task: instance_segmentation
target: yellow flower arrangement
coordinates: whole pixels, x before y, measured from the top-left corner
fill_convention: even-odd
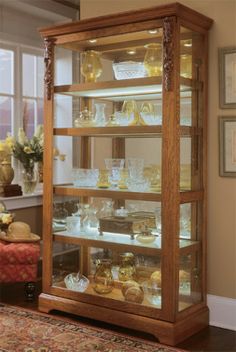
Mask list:
[[[34,166],[35,161],[36,162],[42,162],[43,160],[43,154],[44,136],[43,127],[42,125],[38,125],[35,132],[34,136],[30,139],[28,139],[24,132],[23,128],[19,128],[18,135],[18,140],[14,142],[12,150],[13,152],[13,156],[22,163],[23,166],[25,170],[28,170],[28,172],[32,171]]]

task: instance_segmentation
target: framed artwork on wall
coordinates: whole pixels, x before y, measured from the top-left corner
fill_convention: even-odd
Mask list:
[[[220,104],[220,108],[224,109],[227,108],[236,108],[236,47],[229,47],[225,48],[219,48],[219,82]]]
[[[236,177],[236,116],[231,117],[225,116],[219,118],[219,140],[220,162],[220,176],[229,177]]]

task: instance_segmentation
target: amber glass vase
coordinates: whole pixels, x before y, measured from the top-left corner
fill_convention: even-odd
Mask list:
[[[89,50],[82,53],[82,59],[81,72],[82,74],[85,78],[85,82],[96,82],[98,77],[100,77],[100,76],[102,72],[102,66],[99,52],[93,50]]]
[[[145,45],[146,51],[144,59],[144,66],[146,70],[149,77],[154,76],[161,76],[162,72],[162,49],[160,44],[156,43],[150,43],[150,44]]]

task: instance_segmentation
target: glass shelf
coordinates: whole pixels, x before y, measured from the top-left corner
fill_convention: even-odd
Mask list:
[[[144,138],[148,136],[151,137],[161,136],[162,132],[162,125],[150,125],[148,126],[121,126],[99,127],[80,127],[82,128],[74,127],[66,127],[54,128],[54,135],[61,136],[74,136],[107,137],[118,136],[125,137],[123,136],[133,137],[137,137]],[[180,136],[187,137],[199,135],[202,135],[202,128],[199,128],[187,126],[180,126]]]
[[[89,83],[85,83],[66,85],[54,86],[54,93],[79,97],[89,98],[93,98],[100,99],[98,98],[106,99],[110,101],[121,101],[129,97],[141,99],[147,99],[147,95],[151,95],[153,99],[159,97],[162,90],[162,77],[147,77],[135,79],[123,80]],[[197,89],[201,89],[202,85],[201,82],[186,78],[181,77],[181,83],[180,88],[181,92],[188,92]]]
[[[157,255],[158,252],[161,252],[161,236],[157,235],[157,236],[154,242],[149,244],[145,244],[138,242],[135,238],[131,240],[131,236],[127,234],[110,233],[106,232],[102,235],[99,234],[98,230],[95,229],[89,233],[80,233],[77,235],[72,235],[66,231],[59,231],[54,234],[54,240],[64,242],[70,241],[68,242],[79,245],[85,245],[89,247],[104,248],[114,249],[115,251],[119,250],[125,250],[148,255]],[[197,250],[200,248],[200,243],[197,241],[192,241],[188,239],[179,239],[179,247],[182,254],[187,254]]]
[[[139,200],[143,201],[144,200],[160,202],[161,200],[161,193],[155,192],[144,192],[146,193],[138,192],[134,192],[126,190],[114,189],[110,189],[86,188],[79,188],[75,187],[71,184],[64,184],[62,185],[54,185],[54,194],[63,196],[92,197],[111,198],[116,199]],[[180,203],[186,203],[204,199],[203,198],[203,190],[191,191],[193,190],[184,190],[180,189]]]
[[[70,184],[63,185],[54,185],[54,194],[57,195],[72,196],[95,197],[108,198],[119,199],[140,200],[144,200],[144,194],[145,196],[145,200],[155,201],[159,202],[161,199],[160,193],[148,192],[137,192],[126,190],[114,189],[108,188],[110,189],[88,188],[77,188]]]

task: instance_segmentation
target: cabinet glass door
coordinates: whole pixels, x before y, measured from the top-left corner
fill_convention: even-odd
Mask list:
[[[205,229],[202,225],[203,221],[205,208],[204,197],[204,189],[205,181],[204,176],[205,154],[204,152],[206,147],[203,143],[203,127],[205,126],[204,113],[204,96],[203,91],[205,83],[204,78],[205,67],[204,54],[204,41],[202,35],[186,28],[181,27],[180,54],[180,81],[185,82],[188,87],[185,92],[180,93],[180,128],[181,132],[180,145],[180,196],[181,202],[179,210],[180,215],[179,228],[179,237],[180,241],[179,254],[179,278],[178,282],[179,296],[179,301],[178,310],[181,311],[189,307],[194,304],[202,302],[205,288],[205,278],[203,274],[205,265],[205,252],[203,253],[205,238]],[[181,248],[181,242],[187,244]]]
[[[95,301],[99,304],[137,314],[137,306],[139,315],[157,317],[157,309],[162,309],[162,256],[161,215],[162,133],[162,28],[153,26],[153,22],[147,22],[144,29],[143,23],[137,24],[138,31],[130,27],[130,32],[111,35],[102,34],[92,38],[91,33],[84,39],[64,45],[56,51],[56,79],[54,107],[54,145],[53,178],[54,187],[53,208],[53,247],[63,244],[66,252],[64,256],[58,256],[53,259],[52,286],[62,296],[85,302]],[[60,74],[66,62],[72,68],[69,75]]]

